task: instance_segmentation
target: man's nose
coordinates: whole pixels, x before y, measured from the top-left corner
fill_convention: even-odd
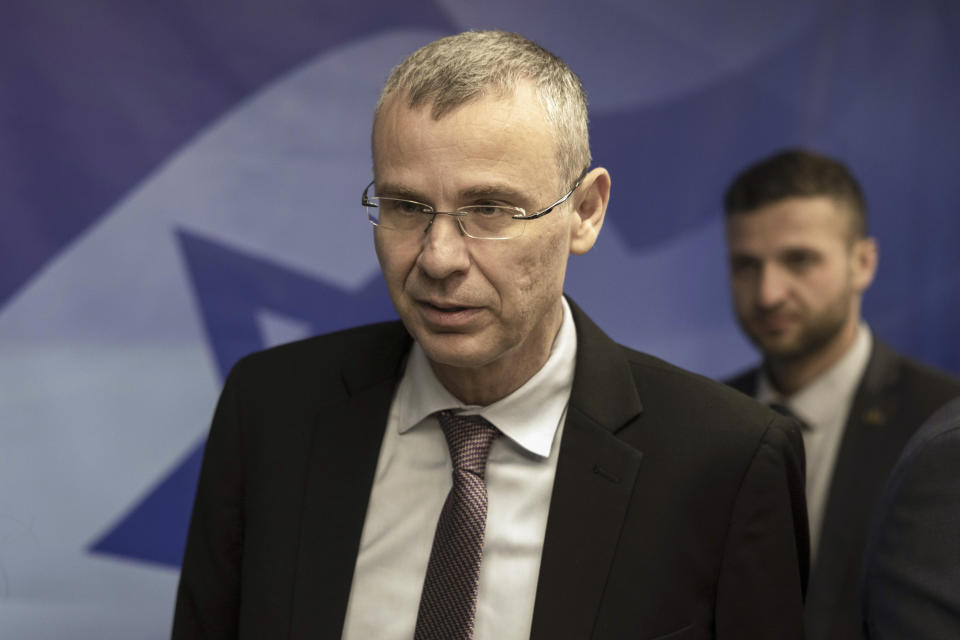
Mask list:
[[[430,222],[424,233],[423,242],[417,262],[421,270],[432,278],[441,279],[460,271],[465,271],[469,268],[470,260],[467,244],[468,239],[462,232],[456,217],[437,213]]]
[[[778,306],[786,299],[789,288],[789,277],[783,271],[772,265],[764,265],[761,270],[759,279],[757,285],[757,301],[759,306],[763,308],[772,308]]]

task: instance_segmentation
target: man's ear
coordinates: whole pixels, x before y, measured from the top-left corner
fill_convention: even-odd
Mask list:
[[[878,266],[878,247],[875,239],[871,237],[856,240],[852,249],[851,263],[853,285],[860,292],[864,292],[872,282]]]
[[[572,254],[581,255],[589,251],[594,245],[604,220],[610,194],[611,184],[610,176],[605,168],[595,168],[584,177],[579,188],[580,196],[575,202],[575,218],[571,225],[571,235],[570,250]]]

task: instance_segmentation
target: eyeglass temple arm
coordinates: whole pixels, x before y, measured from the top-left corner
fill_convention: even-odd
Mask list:
[[[531,215],[517,219],[531,220],[539,218],[548,214],[555,208],[568,200],[578,188],[589,171],[589,165],[581,173],[569,191],[557,201],[549,206],[545,209]]]

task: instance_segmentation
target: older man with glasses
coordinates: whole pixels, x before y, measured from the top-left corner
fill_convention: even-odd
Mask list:
[[[374,178],[361,195],[382,272],[401,321],[362,327],[256,353],[237,364],[226,384],[211,430],[189,535],[175,616],[174,637],[406,639],[495,638],[799,638],[807,553],[802,446],[794,423],[726,388],[614,343],[562,292],[567,258],[591,250],[602,225],[610,194],[610,174],[590,165],[586,103],[580,81],[560,59],[517,34],[470,32],[429,43],[394,69],[377,104],[372,137]]]

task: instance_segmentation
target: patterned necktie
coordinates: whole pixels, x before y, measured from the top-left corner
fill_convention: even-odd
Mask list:
[[[448,444],[453,465],[453,485],[443,506],[438,522],[420,602],[414,640],[468,640],[472,638],[476,609],[480,560],[482,553],[487,507],[485,469],[490,446],[500,432],[481,416],[461,416],[442,410],[437,415]]]

